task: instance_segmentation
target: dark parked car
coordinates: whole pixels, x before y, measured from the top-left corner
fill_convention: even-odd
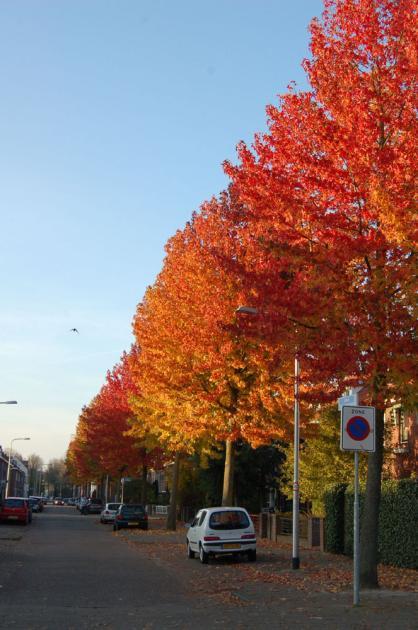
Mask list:
[[[148,518],[144,506],[139,504],[122,504],[119,508],[116,514],[113,527],[114,531],[118,531],[121,528],[136,527],[144,530],[148,530]]]
[[[33,497],[29,497],[29,499],[28,499],[30,507],[33,513],[37,513],[42,511],[41,508],[41,503],[37,498]]]
[[[36,501],[38,504],[38,510],[32,508],[33,513],[34,512],[37,511],[42,512],[44,508],[44,498],[40,496],[31,495],[30,497],[29,495],[29,499],[32,503],[32,501]]]
[[[80,510],[82,515],[95,514],[99,514],[101,513],[103,509],[103,505],[101,500],[99,499],[91,499],[85,503],[81,508]]]

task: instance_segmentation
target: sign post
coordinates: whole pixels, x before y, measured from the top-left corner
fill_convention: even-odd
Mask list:
[[[341,450],[354,451],[354,520],[353,543],[353,603],[355,606],[359,605],[360,599],[360,547],[359,524],[359,451],[368,452],[375,452],[375,408],[364,406],[343,406],[341,414]]]

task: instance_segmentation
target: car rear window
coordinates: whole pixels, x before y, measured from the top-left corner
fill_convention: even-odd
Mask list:
[[[4,503],[4,506],[10,508],[20,508],[25,506],[25,501],[22,499],[6,499]]]
[[[145,510],[143,506],[141,505],[125,505],[123,506],[123,510],[124,512],[133,513],[145,513]]]
[[[246,513],[240,510],[230,510],[226,511],[221,511],[212,513],[209,520],[209,527],[214,530],[223,530],[244,529],[250,526],[250,522]]]
[[[108,504],[108,509],[111,510],[115,510],[115,511],[119,509],[120,504],[116,503],[110,504]]]

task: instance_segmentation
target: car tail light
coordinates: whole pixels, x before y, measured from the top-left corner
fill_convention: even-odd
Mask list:
[[[220,540],[220,537],[218,536],[206,536],[202,539],[205,541],[211,541]]]
[[[116,520],[124,520],[122,518],[122,514],[121,516],[120,514],[116,516]]]
[[[244,534],[240,537],[243,539],[255,539],[255,534]]]
[[[144,520],[148,520],[148,515],[146,514],[144,514],[143,518]]]

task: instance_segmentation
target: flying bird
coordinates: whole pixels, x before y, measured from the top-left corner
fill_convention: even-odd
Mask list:
[[[74,332],[78,334],[79,334],[79,330],[78,332],[77,328],[73,328],[69,330],[71,331],[69,332]]]

